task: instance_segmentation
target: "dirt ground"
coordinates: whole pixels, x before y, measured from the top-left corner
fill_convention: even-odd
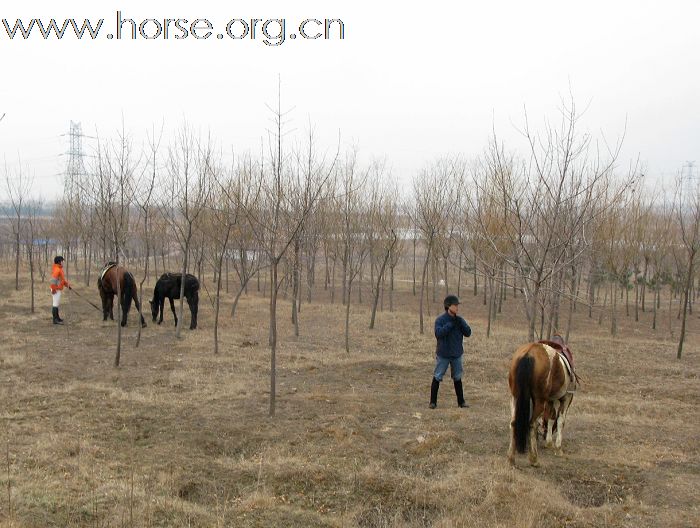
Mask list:
[[[112,367],[117,329],[83,299],[99,302],[96,288],[79,287],[84,299],[66,294],[62,310],[66,326],[51,325],[49,296],[40,285],[35,315],[28,312],[28,288],[15,292],[13,277],[0,279],[0,405],[2,440],[0,460],[0,527],[242,526],[477,527],[700,527],[700,384],[700,339],[691,332],[682,361],[675,360],[676,344],[665,331],[651,332],[648,312],[637,326],[621,312],[619,337],[612,339],[607,326],[578,313],[571,343],[584,384],[571,405],[561,456],[540,447],[540,468],[531,468],[522,455],[515,470],[507,464],[509,405],[507,370],[510,356],[526,335],[519,302],[509,299],[488,340],[481,298],[464,295],[461,310],[475,332],[466,343],[464,383],[470,409],[458,409],[450,381],[442,383],[437,410],[428,410],[434,346],[431,315],[422,336],[407,291],[394,313],[380,312],[376,330],[368,331],[369,307],[353,305],[351,352],[345,353],[343,339],[344,307],[324,300],[302,305],[300,337],[294,337],[288,301],[280,300],[277,413],[269,418],[268,301],[254,294],[244,297],[232,322],[228,295],[222,316],[219,355],[213,355],[212,312],[206,294],[201,298],[199,328],[176,339],[170,312],[161,327],[148,321],[140,347],[135,349],[136,318],[132,310],[124,336],[121,368]],[[700,327],[694,314],[690,329]]]

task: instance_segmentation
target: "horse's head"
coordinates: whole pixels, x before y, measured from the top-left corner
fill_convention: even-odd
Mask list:
[[[158,312],[158,303],[154,302],[153,300],[149,300],[150,306],[151,306],[152,320],[155,322],[157,318]]]

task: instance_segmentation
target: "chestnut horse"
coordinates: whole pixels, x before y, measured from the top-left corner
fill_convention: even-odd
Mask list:
[[[572,400],[575,384],[557,350],[544,343],[530,343],[520,347],[513,355],[509,372],[509,386],[512,397],[511,404],[510,443],[508,453],[508,458],[511,464],[515,463],[515,450],[523,454],[529,445],[529,460],[531,465],[537,466],[537,420],[547,408],[547,429],[546,444],[549,448],[552,443],[552,430],[556,419],[556,449],[561,450],[562,433],[567,412]]]
[[[122,310],[121,327],[126,326],[128,311],[130,309],[132,298],[137,309],[140,311],[140,304],[138,299],[136,283],[132,274],[124,268],[113,263],[108,263],[98,277],[98,287],[102,301],[103,319],[106,322],[108,315],[111,320],[114,320],[113,312],[114,296],[119,294],[119,300]],[[141,320],[142,327],[147,326],[142,315]]]

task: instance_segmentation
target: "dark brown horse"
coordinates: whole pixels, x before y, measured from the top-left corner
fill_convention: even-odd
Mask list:
[[[511,406],[510,443],[508,453],[508,458],[511,464],[515,463],[515,452],[524,453],[529,445],[529,460],[532,466],[537,466],[537,445],[536,438],[537,420],[547,408],[547,430],[546,443],[548,447],[552,445],[552,430],[556,419],[556,449],[561,450],[562,433],[567,412],[572,400],[575,385],[556,349],[544,343],[530,343],[520,347],[513,355],[509,372],[509,386],[512,397]]]
[[[97,284],[102,302],[103,316],[103,320],[106,321],[108,316],[112,320],[114,320],[113,312],[114,296],[118,294],[122,312],[121,327],[126,326],[128,313],[133,299],[136,308],[140,311],[140,304],[138,298],[136,284],[133,275],[124,268],[113,263],[109,263],[100,274]],[[147,326],[142,315],[141,320],[142,327]]]

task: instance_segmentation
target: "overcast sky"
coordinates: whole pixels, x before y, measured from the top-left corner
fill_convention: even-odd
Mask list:
[[[311,121],[323,143],[332,149],[340,132],[343,145],[356,144],[363,158],[385,157],[395,179],[408,183],[425,163],[445,153],[462,153],[471,157],[483,152],[493,125],[512,150],[524,148],[515,126],[522,125],[524,107],[535,126],[557,117],[557,109],[571,89],[579,109],[587,108],[581,128],[613,142],[626,131],[620,167],[639,157],[650,177],[671,179],[687,160],[700,162],[700,3],[692,1],[500,1],[460,2],[260,1],[110,1],[3,1],[0,14],[13,27],[17,18],[60,19],[105,19],[97,40],[76,39],[70,28],[63,39],[43,39],[37,31],[28,39],[10,39],[0,21],[0,116],[0,151],[11,168],[19,156],[35,176],[35,189],[48,199],[60,195],[71,120],[80,122],[86,135],[111,135],[123,120],[136,142],[142,141],[146,129],[163,121],[170,132],[185,119],[202,131],[210,130],[225,151],[258,150],[271,116],[265,104],[275,104],[278,74],[282,80],[282,107],[290,111],[290,127],[302,133]],[[210,39],[165,39],[109,40],[105,34],[115,32],[117,10],[138,23],[145,19],[207,19],[214,27]],[[286,40],[278,46],[265,46],[259,25],[256,39],[216,38],[230,19],[286,19]],[[331,40],[290,38],[302,20],[342,19],[345,31],[342,41],[335,27]],[[237,37],[244,29],[238,22],[230,28]],[[145,31],[151,37],[158,27],[150,22]],[[270,23],[268,33],[277,34],[280,26]],[[85,151],[89,152],[93,140],[84,139]]]

